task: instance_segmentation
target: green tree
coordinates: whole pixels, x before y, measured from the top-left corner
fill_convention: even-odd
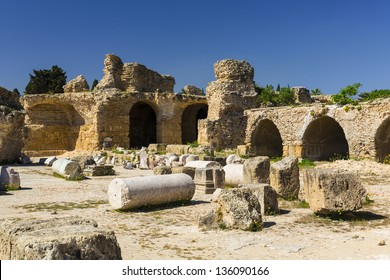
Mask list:
[[[95,90],[94,89],[98,84],[99,83],[97,79],[94,79],[91,87],[91,91]]]
[[[280,92],[281,89],[280,84],[278,84],[276,90],[278,92]]]
[[[356,84],[346,86],[345,88],[340,89],[339,93],[332,96],[332,100],[336,103],[340,105],[352,104],[356,104],[358,102],[352,98],[357,95],[359,88],[363,85],[359,83],[354,83]]]
[[[258,94],[258,101],[261,105],[266,106],[282,106],[291,105],[295,103],[295,99],[294,92],[291,88],[282,87],[279,92],[275,91],[272,85],[268,85],[264,88],[260,87],[261,86],[255,85],[255,90]]]
[[[66,72],[56,65],[54,65],[51,69],[33,70],[33,74],[30,74],[30,80],[25,90],[25,94],[32,94],[55,93],[63,93],[63,87],[66,83]]]
[[[318,95],[322,94],[321,90],[318,88],[314,88],[316,89],[312,89],[311,92],[312,95]]]

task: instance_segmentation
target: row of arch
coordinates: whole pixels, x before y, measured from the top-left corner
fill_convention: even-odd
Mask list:
[[[64,104],[39,104],[28,109],[28,125],[44,125],[44,130],[42,134],[55,136],[55,138],[50,138],[43,135],[36,135],[42,133],[35,128],[34,135],[24,135],[29,139],[25,141],[27,145],[26,149],[37,150],[43,149],[52,150],[74,150],[75,148],[81,126],[85,124],[83,117],[77,112],[73,106]],[[152,106],[144,102],[137,102],[131,108],[129,114],[129,143],[131,148],[139,148],[143,146],[147,146],[152,143],[157,143],[157,115]],[[181,117],[181,132],[182,130],[181,140],[183,144],[190,142],[196,141],[198,136],[198,120],[207,118],[208,106],[205,104],[193,104],[185,108]],[[40,138],[39,142],[34,140]],[[47,144],[44,140],[47,139]]]
[[[347,158],[349,155],[349,146],[343,129],[335,119],[327,116],[323,116],[311,122],[306,129],[302,138],[302,158],[307,158],[313,160],[328,160],[335,157],[340,158]],[[283,155],[283,140],[277,127],[270,119],[265,119],[260,121],[256,129],[252,138],[252,146],[254,154],[259,155],[263,155],[271,157],[279,157]],[[376,158],[379,162],[383,162],[390,153],[390,118],[387,118],[378,129],[375,136],[375,142]]]

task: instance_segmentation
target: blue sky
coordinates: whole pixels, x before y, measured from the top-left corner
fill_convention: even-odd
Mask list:
[[[126,1],[50,1],[46,0],[24,1],[14,0],[1,2],[0,49],[0,86],[10,89],[17,88],[23,93],[33,69],[47,69],[56,64],[66,71],[69,80],[81,74],[85,76],[89,83],[104,76],[102,71],[105,54],[114,53],[125,62],[138,62],[160,73],[173,75],[176,80],[175,90],[179,91],[186,83],[205,88],[209,82],[215,80],[213,65],[216,61],[226,58],[246,60],[255,68],[255,82],[262,85],[305,86],[310,89],[319,88],[325,93],[336,93],[341,87],[358,82],[363,84],[362,91],[390,88],[390,1],[384,0],[325,0],[265,1],[259,0],[221,1],[204,0]]]

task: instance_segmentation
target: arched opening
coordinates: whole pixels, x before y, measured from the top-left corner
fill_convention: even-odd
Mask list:
[[[308,126],[303,136],[302,142],[303,146],[302,153],[302,157],[314,160],[329,160],[333,158],[347,158],[349,154],[348,144],[343,130],[339,123],[332,118],[327,116],[324,116],[312,121]]]
[[[375,138],[375,142],[376,160],[380,162],[382,162],[386,159],[387,161],[389,154],[390,156],[390,118],[388,118],[380,125],[376,133]]]
[[[156,118],[156,114],[154,110],[151,106],[147,104],[142,102],[138,102],[131,108],[130,113],[130,128],[129,126],[130,146],[132,148],[141,148],[142,146],[147,147],[149,144],[157,142],[156,131],[156,127],[157,123]]]
[[[263,119],[265,120],[261,120],[256,129],[254,134],[254,138],[252,142],[253,147],[255,155],[261,156],[278,157],[283,156],[283,144],[281,136],[277,127],[272,121],[268,119]]]
[[[85,122],[81,115],[77,112],[73,106],[66,104],[39,104],[28,109],[25,122],[26,126],[24,130],[24,151],[31,151],[58,150],[65,150],[69,151],[74,150],[79,136],[80,128]]]
[[[198,121],[201,119],[206,119],[207,117],[208,110],[208,106],[204,104],[194,104],[196,105],[191,105],[189,106],[183,111],[181,123],[182,141],[183,145],[184,144],[196,141],[198,137]]]

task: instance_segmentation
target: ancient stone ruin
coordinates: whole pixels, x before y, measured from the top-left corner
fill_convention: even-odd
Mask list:
[[[0,163],[9,162],[14,162],[18,160],[21,156],[21,151],[23,146],[22,135],[22,130],[24,122],[24,113],[23,108],[19,100],[19,96],[15,93],[0,87]]]

